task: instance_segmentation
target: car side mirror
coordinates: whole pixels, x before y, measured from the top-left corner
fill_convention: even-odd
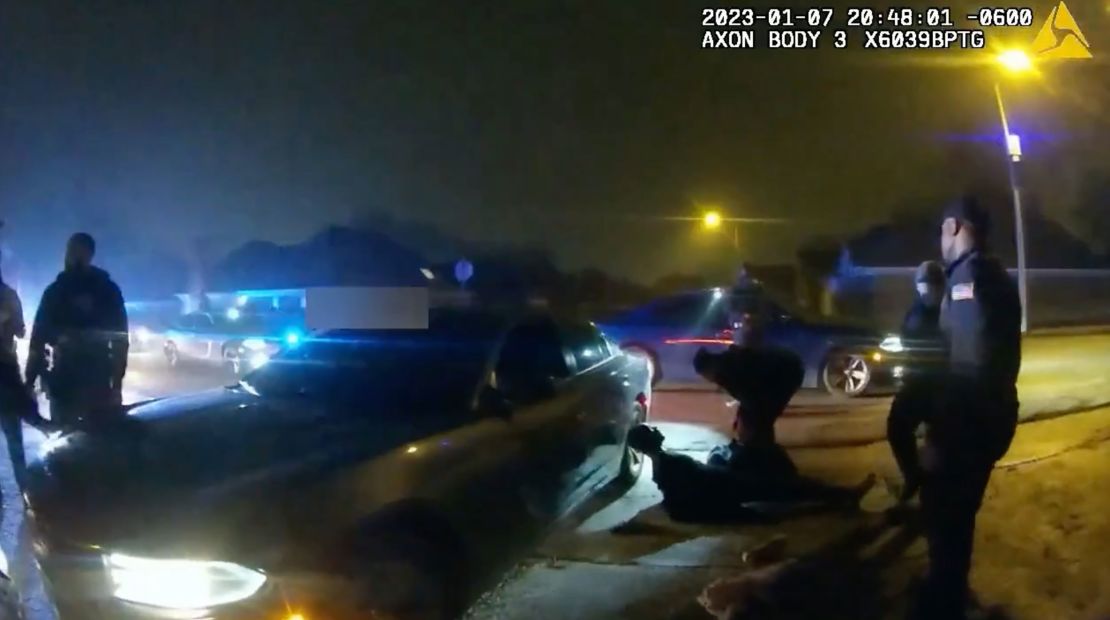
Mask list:
[[[502,391],[491,385],[486,385],[482,389],[478,397],[477,407],[480,412],[487,415],[503,418],[508,418],[512,416],[513,407],[512,404]]]

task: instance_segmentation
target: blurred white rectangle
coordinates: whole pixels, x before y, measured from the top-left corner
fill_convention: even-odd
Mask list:
[[[311,331],[323,331],[337,329],[424,329],[428,328],[429,294],[426,287],[323,287],[305,289],[305,327]]]

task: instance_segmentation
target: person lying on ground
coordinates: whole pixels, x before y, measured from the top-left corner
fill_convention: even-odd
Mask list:
[[[688,456],[663,451],[664,436],[658,429],[645,425],[640,425],[631,430],[628,439],[630,447],[651,458],[653,462],[653,480],[663,495],[662,507],[673,520],[682,522],[723,523],[757,519],[764,515],[752,504],[817,504],[840,509],[855,509],[863,495],[874,485],[874,476],[870,476],[856,487],[848,488],[834,486],[798,476],[765,476],[755,472],[746,472],[727,467],[702,463]]]

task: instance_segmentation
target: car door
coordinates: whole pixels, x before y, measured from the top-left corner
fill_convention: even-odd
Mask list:
[[[623,454],[623,445],[632,417],[635,399],[627,393],[630,383],[625,369],[599,330],[590,323],[571,323],[563,326],[564,339],[574,358],[576,388],[575,415],[579,425],[578,440],[583,442],[588,457],[578,470],[570,495],[572,504],[576,495],[587,493],[596,482],[606,479]]]
[[[732,335],[728,319],[728,306],[726,297],[715,292],[692,294],[674,297],[656,307],[653,313],[657,323],[665,326],[666,334],[662,335],[659,349],[664,379],[670,383],[699,384],[705,381],[693,370],[693,359],[701,347],[714,352],[724,350],[732,343]]]
[[[585,440],[580,416],[584,400],[581,383],[572,373],[574,367],[573,358],[564,346],[558,326],[548,318],[524,321],[508,332],[494,368],[493,382],[510,404],[510,421],[516,435],[524,443],[527,457],[521,466],[527,467],[527,482],[523,491],[530,511],[536,519],[543,521],[555,519],[563,513],[567,499],[576,487],[580,473],[589,458],[588,444]]]

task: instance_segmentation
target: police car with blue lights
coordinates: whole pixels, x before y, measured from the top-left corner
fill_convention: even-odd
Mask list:
[[[191,363],[222,364],[237,376],[258,368],[284,347],[298,345],[304,333],[302,316],[284,313],[245,314],[239,307],[233,307],[222,313],[194,312],[182,316],[173,327],[166,332],[163,347],[163,352],[168,364],[174,368]]]

